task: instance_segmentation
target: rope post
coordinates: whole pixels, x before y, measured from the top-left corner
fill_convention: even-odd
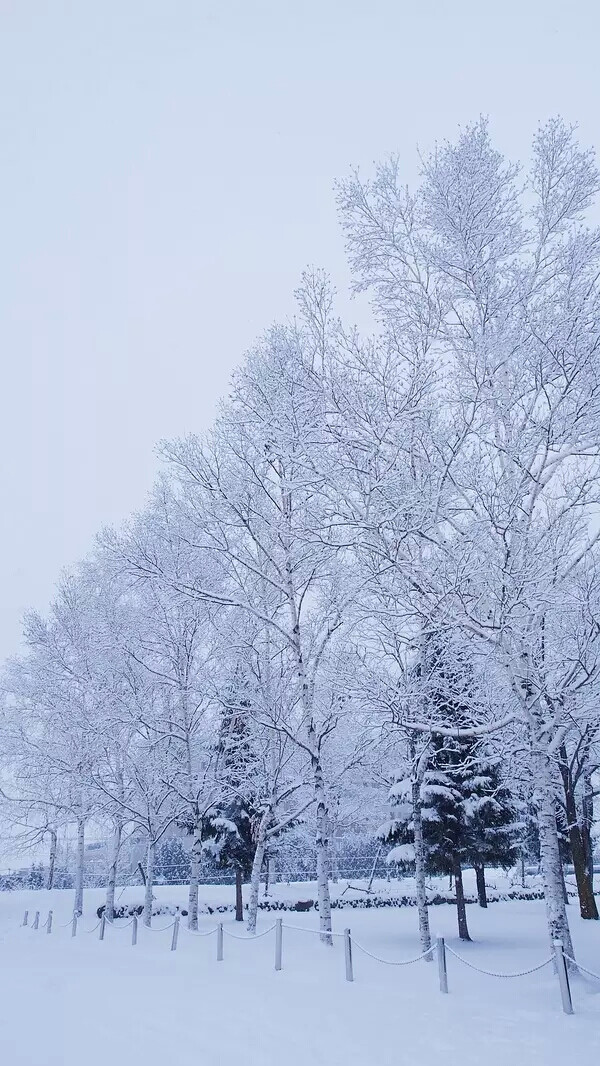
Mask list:
[[[447,966],[446,957],[445,941],[443,937],[438,937],[436,941],[436,951],[438,963],[439,981],[440,992],[448,994]]]
[[[28,923],[28,910],[25,910],[22,925],[27,927]]]
[[[563,944],[561,940],[554,940],[553,943],[555,955],[556,966],[560,987],[562,1007],[565,1014],[570,1015],[574,1014],[572,1003],[568,972],[564,955]]]
[[[41,912],[37,911],[35,913],[34,920],[32,928],[36,930],[38,930],[39,926],[39,919],[40,913]]]
[[[71,927],[71,938],[75,937],[77,933],[77,927],[78,919],[77,912],[74,912],[73,915]]]
[[[277,918],[275,925],[275,970],[279,972],[282,968],[282,932],[283,922],[281,918]]]
[[[217,927],[217,961],[223,961],[223,923],[219,923]]]
[[[179,915],[177,915],[174,922],[173,927],[173,931],[171,943],[171,951],[175,951],[177,948],[180,919]]]
[[[52,929],[52,924],[53,914],[52,910],[49,910],[47,919],[46,924],[46,930],[47,934],[50,934]]]
[[[134,914],[132,924],[132,938],[131,940],[132,946],[135,946],[137,943],[138,919],[136,914]]]
[[[351,940],[351,932],[349,927],[344,930],[345,967],[346,981],[352,982],[353,980],[352,943]]]
[[[103,912],[101,918],[100,922],[99,935],[99,940],[104,940],[105,933],[106,917],[105,912]]]

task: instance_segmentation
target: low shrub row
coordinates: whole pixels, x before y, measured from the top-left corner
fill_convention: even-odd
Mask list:
[[[372,893],[352,897],[342,896],[332,899],[331,904],[332,909],[373,909],[387,907],[409,907],[416,906],[415,894],[406,894],[390,896]],[[311,899],[264,899],[259,902],[259,910],[267,912],[305,912],[318,909],[318,901]],[[508,890],[500,891],[490,888],[487,894],[489,903],[516,900],[539,900],[544,898],[543,891],[538,888],[528,888],[514,887]],[[187,918],[188,911],[186,906],[154,900],[152,912],[154,917],[180,915]],[[143,911],[143,903],[137,901],[115,906],[115,919],[130,919],[134,914],[140,916]],[[209,905],[204,903],[199,905],[199,915],[228,914],[235,911],[234,903]],[[452,892],[444,893],[432,892],[428,894],[428,905],[455,904],[455,898]],[[467,895],[466,902],[472,904],[477,903],[477,896]],[[105,908],[102,904],[97,910],[98,917],[102,916]]]

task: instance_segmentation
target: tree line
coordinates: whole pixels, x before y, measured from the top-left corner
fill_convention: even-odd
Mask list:
[[[86,824],[99,819],[112,827],[106,908],[112,914],[121,842],[134,828],[147,844],[145,920],[150,921],[156,848],[175,823],[191,833],[189,922],[197,926],[199,870],[205,853],[230,862],[250,877],[249,928],[255,931],[260,873],[267,850],[289,828],[307,820],[313,826],[321,939],[331,942],[329,849],[334,813],[371,823],[415,872],[421,938],[429,946],[425,877],[428,870],[452,871],[460,896],[462,865],[510,864],[533,832],[539,852],[549,933],[572,955],[562,865],[567,850],[573,860],[582,916],[595,919],[592,853],[594,774],[598,765],[600,392],[599,233],[585,222],[600,186],[592,153],[579,147],[572,129],[554,119],[537,131],[527,172],[503,159],[482,120],[426,157],[417,189],[403,185],[399,159],[386,159],[366,181],[357,173],[339,183],[336,195],[356,291],[368,292],[376,325],[369,337],[341,322],[330,282],[320,270],[304,273],[294,321],[272,326],[249,352],[208,432],[162,443],[163,470],[145,509],[120,530],[104,530],[88,558],[62,578],[47,618],[31,612],[25,620],[26,652],[5,668],[2,735],[4,807],[14,821],[52,837],[60,825],[73,824],[77,839],[76,909],[81,911]],[[390,817],[380,825],[389,792]]]

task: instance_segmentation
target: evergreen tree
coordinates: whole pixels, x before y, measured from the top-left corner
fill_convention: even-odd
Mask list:
[[[218,750],[223,786],[223,797],[214,814],[207,819],[205,825],[203,849],[211,853],[219,866],[235,869],[236,880],[236,920],[243,921],[242,900],[242,883],[250,878],[256,848],[255,827],[259,816],[252,779],[252,773],[255,757],[253,752],[247,710],[250,705],[243,682],[236,674],[233,686],[225,702],[221,725]]]
[[[425,694],[424,701],[432,723],[426,766],[420,785],[418,806],[427,872],[434,874],[447,874],[454,878],[460,939],[469,940],[462,873],[464,864],[472,864],[476,873],[480,906],[487,906],[485,891],[485,865],[510,867],[517,857],[516,838],[518,830],[515,805],[508,789],[501,780],[498,763],[479,742],[471,738],[450,738],[434,730],[437,722],[458,730],[472,726],[474,697],[471,665],[457,653],[449,664],[449,648],[430,643],[419,672]],[[388,858],[405,865],[415,860],[414,837],[415,801],[413,778],[397,781],[391,790],[391,820],[379,836],[396,845]]]
[[[162,880],[168,884],[185,884],[189,878],[190,872],[190,857],[181,840],[177,836],[163,841],[157,849],[154,872],[156,880]]]
[[[429,769],[425,774],[422,790],[422,818],[428,870],[433,873],[450,875],[454,876],[459,934],[461,939],[470,940],[467,923],[462,872],[463,864],[468,861],[468,807],[469,793],[464,784],[465,769],[468,752],[464,743],[435,736],[432,739],[432,752]]]
[[[465,811],[465,822],[466,856],[476,872],[478,898],[480,906],[487,907],[485,880],[485,867],[490,865],[507,869],[513,866],[519,856],[517,843],[520,826],[516,805],[510,792],[501,779],[498,759],[490,757],[484,748],[471,752],[466,762],[461,788],[463,795],[462,803]]]
[[[473,742],[432,736],[429,763],[421,787],[421,812],[428,873],[452,875],[455,880],[458,912],[459,936],[469,940],[461,870],[466,863],[473,866],[477,875],[479,903],[486,907],[484,866],[499,866],[507,868],[513,865],[518,855],[516,840],[520,825],[516,817],[516,807],[510,792],[501,779],[498,761]],[[380,838],[395,845],[387,859],[408,867],[414,860],[414,829],[410,779],[400,779],[391,787],[390,796],[392,803],[390,820],[380,831]]]
[[[27,887],[31,889],[40,889],[44,887],[45,880],[43,864],[39,863],[33,863],[27,878]]]

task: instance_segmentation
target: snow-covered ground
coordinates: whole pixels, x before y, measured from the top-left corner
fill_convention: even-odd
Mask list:
[[[355,982],[345,982],[342,940],[328,949],[306,930],[316,927],[316,914],[284,913],[284,933],[282,972],[274,972],[274,932],[247,943],[225,936],[223,962],[216,962],[216,936],[196,937],[181,928],[177,952],[171,953],[167,918],[156,919],[153,932],[140,927],[137,947],[130,946],[131,929],[108,929],[103,943],[92,931],[103,892],[89,889],[78,936],[74,941],[67,926],[73,901],[70,891],[0,893],[0,1061],[10,1066],[163,1066],[167,1061],[182,1066],[427,1066],[435,1064],[543,1066],[580,1060],[596,1051],[600,1042],[600,983],[573,978],[574,1017],[561,1013],[558,984],[551,968],[510,980],[482,976],[449,956],[449,996],[438,992],[437,965],[421,962],[405,967],[386,966],[361,953],[357,943],[388,959],[410,958],[420,952],[413,908],[334,911],[334,929],[350,925],[354,941]],[[454,908],[442,905],[431,909],[432,929],[465,957],[480,966],[501,972],[525,969],[548,956],[543,902],[506,902],[467,909],[474,943],[464,945],[457,940]],[[600,973],[600,929],[597,923],[582,923],[573,905],[569,915],[581,963]],[[52,935],[19,926],[25,908],[46,914],[50,905],[55,913]],[[277,895],[310,898],[310,886],[277,886]],[[185,901],[185,888],[159,888],[156,896],[175,903]],[[216,902],[231,896],[231,887],[203,888],[203,898]],[[244,930],[227,915],[224,929],[239,936]],[[269,928],[275,916],[261,913],[258,932]],[[121,900],[140,899],[140,889],[125,889]],[[202,932],[214,927],[214,918],[201,918]]]

